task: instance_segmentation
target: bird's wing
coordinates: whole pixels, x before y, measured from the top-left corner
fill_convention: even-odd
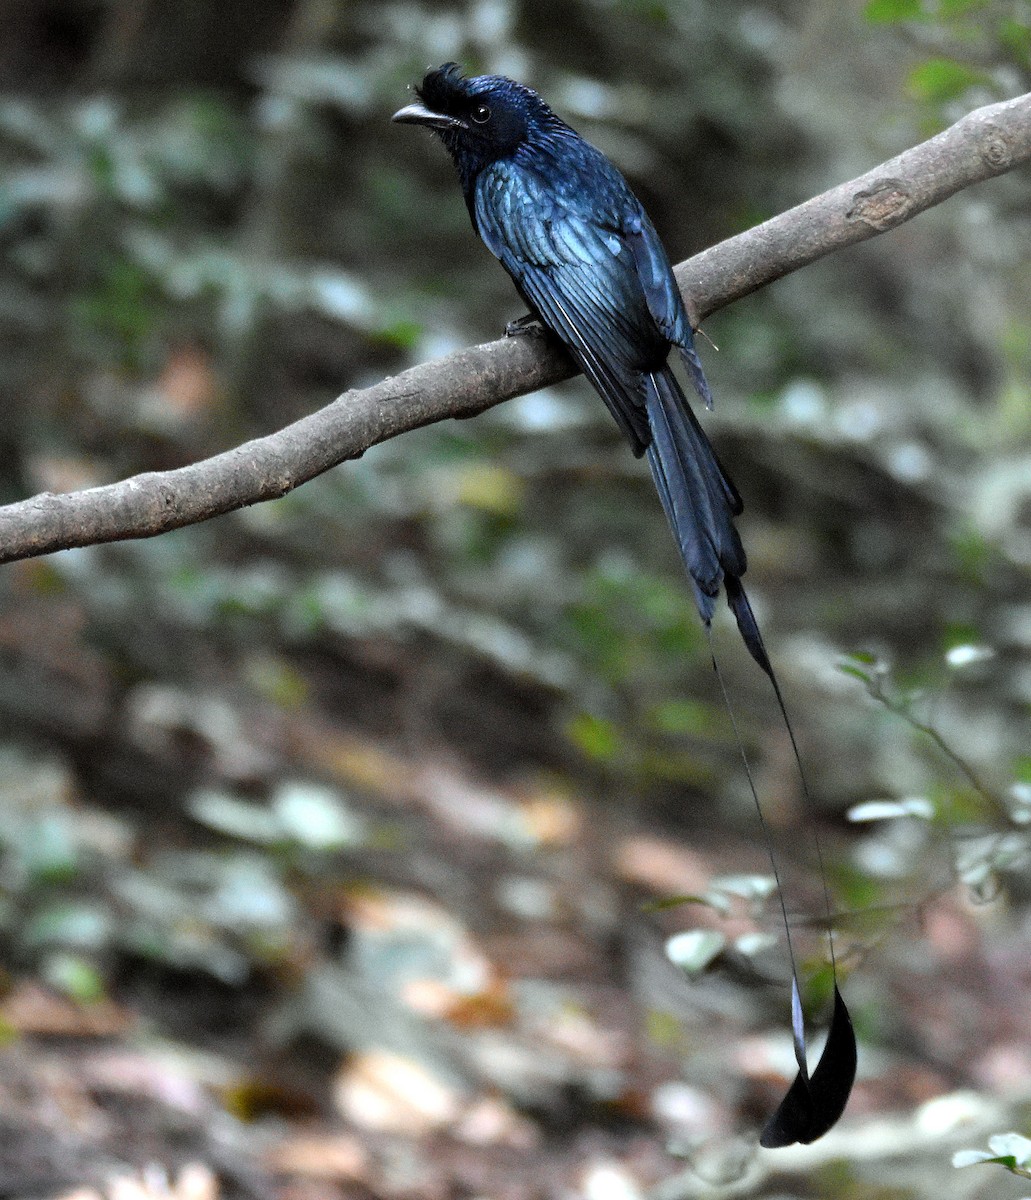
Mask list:
[[[668,342],[679,345],[691,339],[691,331],[684,304],[675,282],[667,255],[650,220],[642,210],[629,214],[623,223],[623,237],[632,256],[652,316]]]
[[[713,407],[712,396],[695,348],[691,325],[667,255],[649,217],[640,209],[624,222],[624,234],[626,243],[634,259],[650,313],[667,340],[677,346],[696,390],[708,409]]]
[[[585,196],[578,205],[567,196],[558,195],[537,174],[510,163],[499,163],[481,174],[474,197],[473,216],[481,238],[513,278],[526,300],[567,346],[628,437],[636,453],[642,453],[650,439],[641,372],[662,366],[669,342],[651,314],[635,258],[613,217],[589,215],[580,210],[592,202]]]

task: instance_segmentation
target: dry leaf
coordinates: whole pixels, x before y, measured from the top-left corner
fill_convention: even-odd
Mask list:
[[[77,1037],[108,1037],[126,1034],[135,1026],[136,1018],[132,1012],[106,999],[86,1004],[79,1003],[30,981],[20,981],[0,1004],[0,1021],[19,1034]]]
[[[167,1170],[159,1164],[150,1164],[140,1174],[112,1176],[103,1190],[81,1188],[64,1194],[58,1200],[219,1200],[219,1186],[216,1176],[205,1164],[195,1162],[184,1165],[173,1183],[170,1179]]]
[[[360,1141],[354,1136],[343,1134],[313,1135],[290,1137],[270,1148],[265,1157],[265,1165],[271,1172],[316,1178],[340,1180],[362,1178],[368,1166],[368,1156]]]
[[[637,836],[626,839],[617,846],[614,865],[617,875],[623,880],[647,888],[655,893],[671,895],[706,891],[713,872],[711,866],[698,854],[681,845],[655,837]]]
[[[444,1083],[415,1061],[384,1051],[374,1050],[357,1055],[344,1066],[334,1086],[334,1100],[340,1112],[350,1121],[362,1128],[418,1137],[454,1124],[462,1113],[464,1098],[458,1090]]]

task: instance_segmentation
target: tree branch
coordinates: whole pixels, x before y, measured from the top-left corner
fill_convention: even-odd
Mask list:
[[[181,469],[139,475],[115,484],[66,494],[45,493],[0,509],[0,563],[97,543],[153,536],[278,496],[395,435],[447,417],[471,417],[498,403],[573,376],[572,362],[549,337],[523,336],[480,345],[413,368],[366,389],[346,392],[325,408],[277,432]],[[942,133],[858,177],[681,263],[674,273],[700,318],[831,252],[889,230],[970,185],[1001,174],[1031,160],[1031,93],[974,111]]]

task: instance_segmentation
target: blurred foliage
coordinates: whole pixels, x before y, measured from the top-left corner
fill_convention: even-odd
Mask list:
[[[426,62],[446,57],[527,76],[622,163],[655,212],[675,255],[720,236],[840,175],[845,164],[914,138],[919,114],[906,129],[905,79],[924,78],[926,100],[954,99],[936,62],[890,42],[911,27],[968,43],[967,24],[1002,46],[1000,28],[1023,19],[1020,5],[870,3],[866,28],[846,18],[841,32],[877,66],[879,107],[870,104],[859,136],[841,105],[838,129],[806,119],[835,67],[800,70],[820,23],[773,7],[708,14],[689,5],[574,4],[560,23],[525,5],[492,0],[452,9],[296,5],[290,15],[256,14],[256,38],[279,53],[224,60],[222,85],[173,73],[186,45],[158,72],[152,59],[165,12],[130,51],[109,26],[78,23],[80,64],[39,99],[11,61],[1,116],[5,257],[0,316],[10,453],[2,461],[7,496],[175,464],[282,423],[343,389],[462,341],[496,332],[517,306],[501,273],[477,250],[434,144],[400,137],[383,119]],[[203,641],[241,648],[262,637],[290,656],[330,638],[422,637],[568,691],[564,727],[577,745],[615,719],[622,740],[692,737],[724,728],[713,697],[683,709],[687,668],[704,669],[705,651],[646,481],[591,397],[570,389],[513,403],[468,428],[423,430],[274,505],[148,546],[86,553],[21,580],[83,607],[92,640],[116,658],[123,682],[175,669],[156,648],[188,629]],[[754,587],[774,630],[899,644],[914,670],[961,624],[981,624],[986,642],[1014,636],[1023,618],[1011,566],[1024,568],[1028,349],[1026,278],[1011,247],[1027,235],[1026,213],[1008,179],[896,236],[820,266],[713,320],[726,353],[712,367],[723,415],[714,425],[748,497]],[[990,66],[995,92],[1013,91],[1001,57]],[[707,46],[705,71],[681,53],[687,43]],[[104,86],[88,88],[99,55],[107,65]],[[211,29],[198,17],[181,35],[200,40]],[[141,640],[143,610],[164,636]],[[920,599],[928,578],[942,581],[932,603]],[[1000,600],[983,597],[992,574]]]
[[[288,963],[305,944],[304,917],[291,892],[305,878],[325,880],[330,856],[367,843],[365,824],[331,789],[302,780],[283,781],[264,805],[202,788],[187,800],[188,813],[229,840],[219,849],[175,849],[145,842],[138,821],[73,806],[71,778],[54,762],[7,752],[3,760],[6,818],[1,841],[0,875],[4,882],[3,928],[9,969],[31,964],[51,985],[83,1001],[100,997],[118,955],[142,956],[168,968],[206,971],[221,981],[241,985],[257,971]]]
[[[548,887],[530,878],[527,851],[570,839],[567,797],[582,797],[601,835],[639,825],[699,840],[755,836],[754,814],[707,650],[647,475],[586,385],[572,384],[401,438],[275,502],[155,541],[81,550],[6,568],[0,579],[0,784],[8,817],[0,834],[0,927],[9,963],[84,1001],[110,993],[141,962],[245,986],[323,977],[322,939],[355,889],[405,868],[456,907],[481,911],[457,880],[463,843],[453,830],[433,842],[403,803],[433,804],[436,760],[456,758],[513,799],[469,801],[461,831],[489,829],[488,881],[505,865],[513,913],[551,913]],[[501,330],[521,309],[508,280],[477,243],[439,145],[387,121],[428,65],[451,59],[526,79],[626,170],[677,260],[868,168],[977,105],[1031,88],[1031,20],[1024,0],[878,0],[852,5],[522,0],[186,4],[52,1],[13,6],[0,57],[0,396],[0,497],[6,501],[180,465],[281,426],[346,391]],[[783,280],[707,323],[720,355],[702,348],[718,404],[706,423],[744,497],[749,580],[814,785],[847,966],[873,974],[899,924],[956,882],[1025,913],[1031,683],[1031,274],[1026,171],[966,192],[907,226]],[[801,855],[799,790],[773,700],[722,613],[713,633],[779,848]],[[769,945],[699,924],[673,957],[705,979],[740,968],[753,981]],[[714,919],[766,910],[717,882],[685,897]],[[587,890],[561,900],[596,932],[610,911]],[[882,804],[863,836],[842,815],[858,804]],[[869,1037],[887,1037],[870,1006],[858,1017]],[[437,817],[465,794],[450,776]]]
[[[972,107],[1031,89],[1031,5],[1022,0],[895,0],[869,0],[863,12],[868,23],[896,28],[922,55],[910,69],[905,83],[909,94],[924,111],[927,132],[947,124]]]
[[[940,106],[993,91],[1001,98],[1014,86],[1025,91],[1031,80],[1031,6],[1021,0],[900,0],[868,0],[864,15],[870,23],[903,27],[917,44],[944,51],[917,64],[909,72],[908,85],[914,99]]]
[[[1031,861],[1031,792],[1022,778],[1022,758],[1013,761],[1013,778],[1004,792],[996,792],[985,784],[959,750],[939,734],[930,715],[944,701],[944,683],[934,692],[924,686],[913,688],[897,683],[887,662],[863,653],[840,663],[840,671],[863,682],[870,697],[912,731],[915,743],[933,747],[943,767],[951,768],[952,779],[938,778],[925,795],[854,805],[848,815],[854,823],[890,822],[887,833],[879,829],[857,848],[857,860],[873,879],[903,881],[908,904],[922,904],[921,893],[933,894],[935,873],[930,865],[941,847],[951,851],[953,876],[967,888],[972,902],[982,904],[996,900],[1004,889],[1004,877],[1021,890],[1020,875]],[[957,673],[985,660],[976,647],[956,647],[946,655],[946,668]],[[864,901],[872,907],[889,902],[886,896],[871,897],[868,893]]]

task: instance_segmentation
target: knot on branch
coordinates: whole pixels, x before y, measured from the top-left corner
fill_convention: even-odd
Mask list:
[[[985,123],[979,142],[979,151],[982,158],[993,170],[1000,172],[1008,168],[1013,158],[1013,149],[1010,140],[1002,129],[991,123]]]
[[[912,197],[904,182],[890,178],[879,181],[870,188],[855,192],[852,205],[846,213],[846,219],[853,221],[860,221],[878,231],[884,231],[906,220],[913,204]]]

